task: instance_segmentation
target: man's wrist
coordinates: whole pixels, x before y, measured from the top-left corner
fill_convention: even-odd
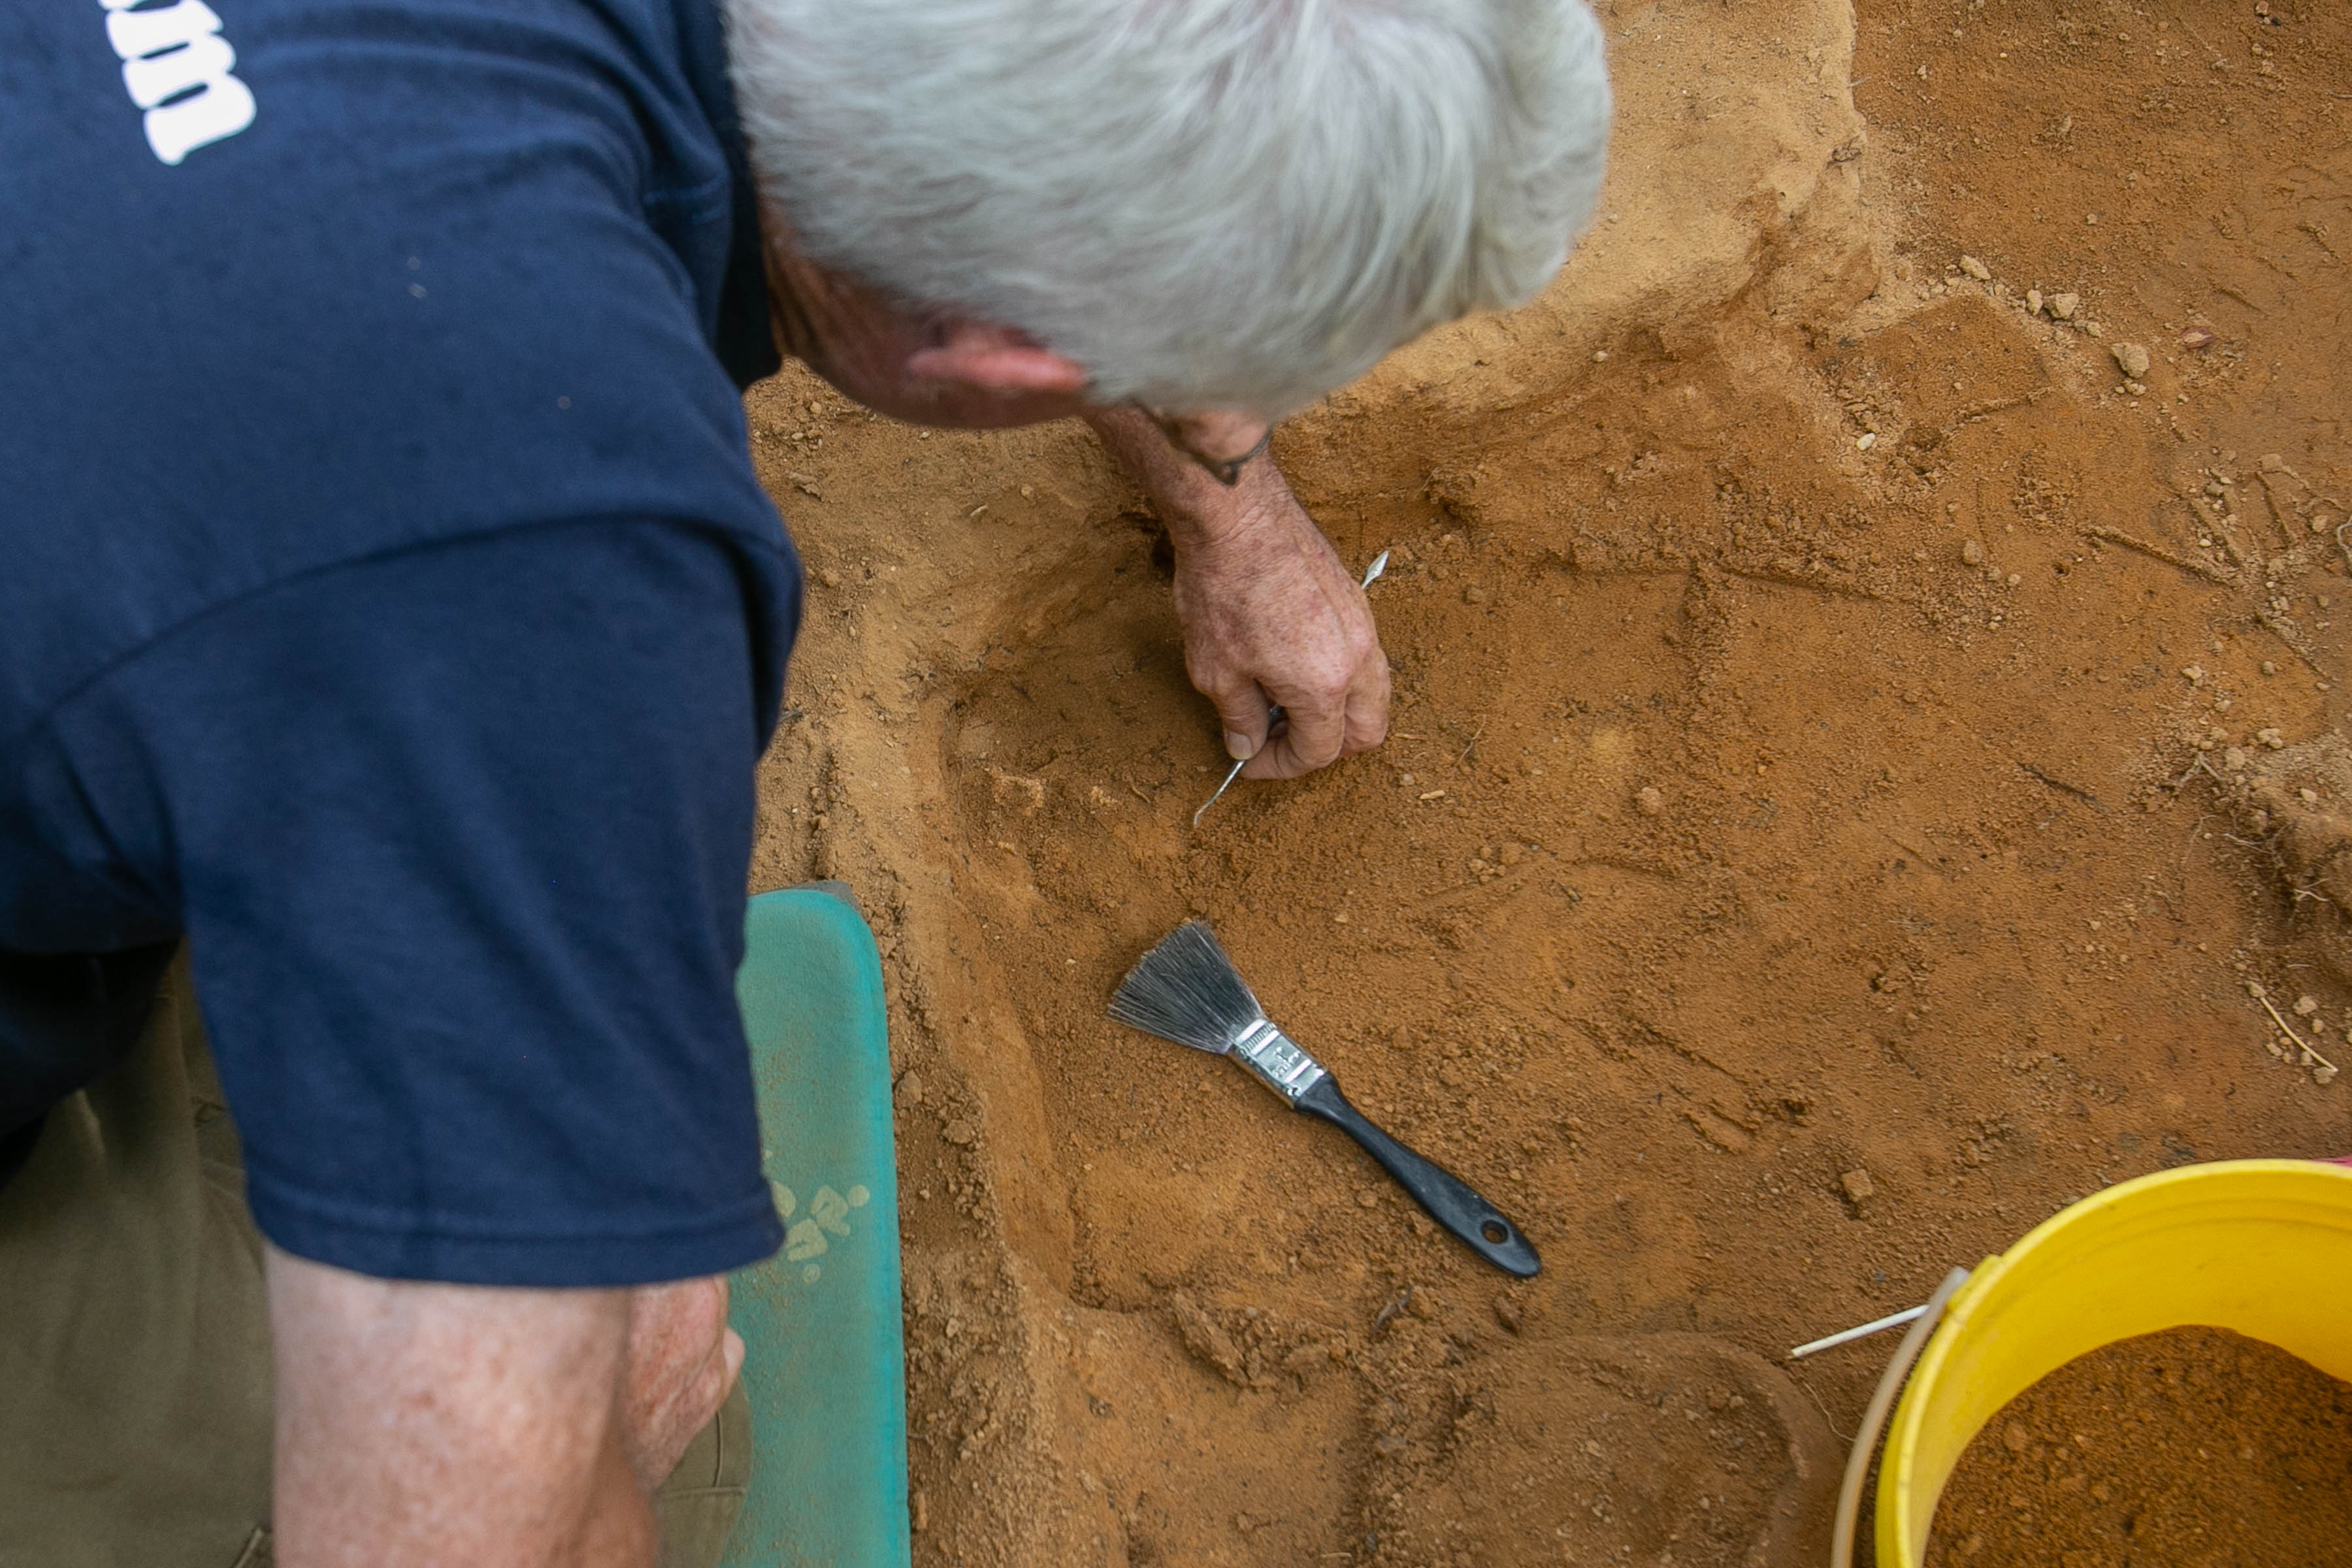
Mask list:
[[[1172,447],[1150,417],[1132,408],[1089,412],[1087,420],[1110,451],[1146,490],[1180,554],[1249,538],[1282,524],[1296,509],[1279,470],[1268,454],[1262,453],[1242,467],[1236,484],[1223,486],[1184,454]]]

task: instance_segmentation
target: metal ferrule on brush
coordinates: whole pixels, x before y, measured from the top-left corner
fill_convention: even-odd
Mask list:
[[[1234,1042],[1230,1053],[1259,1080],[1293,1105],[1328,1073],[1311,1056],[1263,1016],[1245,1027]]]

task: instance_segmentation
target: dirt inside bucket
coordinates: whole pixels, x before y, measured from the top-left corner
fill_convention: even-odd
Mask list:
[[[2304,1568],[2352,1561],[2352,1388],[2277,1347],[2222,1330],[2191,1326],[2109,1344],[2057,1370],[2007,1405],[1972,1440],[1940,1501],[1928,1557],[1929,1568]]]

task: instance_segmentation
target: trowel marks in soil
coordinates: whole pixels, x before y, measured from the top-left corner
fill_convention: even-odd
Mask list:
[[[2270,1344],[2216,1329],[2182,1328],[2118,1342],[2081,1358],[2048,1376],[2005,1406],[1970,1443],[1940,1502],[1930,1546],[1929,1568],[2048,1565],[2056,1568],[2124,1568],[2144,1564],[2302,1568],[2352,1561],[2352,1388]]]

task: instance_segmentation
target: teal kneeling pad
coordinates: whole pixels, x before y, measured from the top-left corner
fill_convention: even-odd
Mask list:
[[[731,1323],[747,1345],[743,1376],[752,1409],[753,1455],[748,1498],[722,1560],[727,1568],[904,1568],[909,1561],[900,1271],[887,1020],[878,954],[871,932],[845,896],[805,886],[751,898],[737,993],[750,1044],[762,1134],[763,1167],[789,1234],[780,1255],[732,1277]]]

